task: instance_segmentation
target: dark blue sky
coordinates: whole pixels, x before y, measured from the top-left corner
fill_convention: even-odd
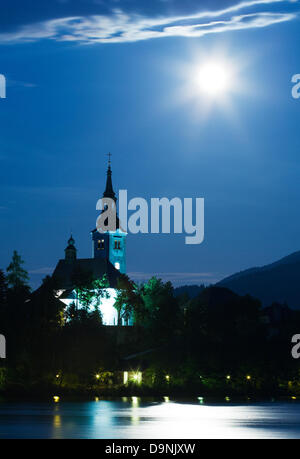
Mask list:
[[[107,152],[113,152],[113,181],[115,188],[127,188],[130,197],[205,197],[205,242],[198,246],[185,246],[183,236],[143,235],[128,237],[128,270],[138,280],[155,273],[162,273],[177,284],[211,282],[250,266],[265,264],[300,248],[299,183],[299,141],[300,102],[291,97],[291,76],[300,72],[298,2],[252,1],[240,3],[235,1],[69,1],[18,1],[1,2],[0,29],[0,71],[8,80],[7,99],[0,99],[0,236],[0,267],[7,267],[14,248],[21,252],[34,283],[53,268],[63,253],[71,228],[81,257],[91,257],[90,230],[94,228],[97,215],[94,205],[104,190]],[[213,55],[233,61],[237,70],[236,87],[228,97],[227,106],[215,102],[204,117],[202,94],[189,94],[189,82],[198,63]]]

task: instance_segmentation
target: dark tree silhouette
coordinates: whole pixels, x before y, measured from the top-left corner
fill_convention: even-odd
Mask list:
[[[7,279],[9,287],[13,289],[17,289],[21,287],[27,287],[29,278],[28,274],[26,270],[21,267],[24,263],[24,262],[21,257],[17,252],[16,249],[13,253],[12,261],[11,262],[7,268]]]

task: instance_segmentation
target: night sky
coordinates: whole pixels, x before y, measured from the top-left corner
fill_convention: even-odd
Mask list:
[[[297,1],[228,1],[116,0],[52,0],[45,2],[30,0],[0,0],[0,73],[7,77],[7,99],[0,99],[0,237],[0,268],[6,269],[15,248],[22,254],[34,287],[47,274],[52,272],[59,258],[63,258],[67,240],[72,230],[80,258],[92,257],[90,231],[94,229],[97,216],[96,203],[104,191],[108,151],[112,153],[113,182],[115,190],[127,188],[129,197],[205,197],[205,242],[199,246],[185,245],[183,235],[128,235],[127,272],[138,281],[155,274],[179,284],[211,283],[242,269],[269,263],[300,248],[299,128],[300,124],[300,100],[292,99],[292,75],[300,73],[299,43],[300,39],[299,17],[300,5]],[[225,98],[208,102],[203,94],[194,90],[193,80],[198,66],[211,57],[224,60],[235,69],[234,83]]]

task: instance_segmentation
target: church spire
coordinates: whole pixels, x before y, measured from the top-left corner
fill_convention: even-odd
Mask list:
[[[75,246],[75,241],[73,238],[72,233],[71,236],[68,241],[68,245],[65,250],[65,259],[70,261],[71,260],[76,260],[77,256],[77,250]]]
[[[108,156],[108,165],[107,174],[106,187],[104,192],[103,195],[104,198],[110,198],[116,201],[117,199],[114,192],[112,184],[112,180],[111,161],[111,153],[109,153]]]

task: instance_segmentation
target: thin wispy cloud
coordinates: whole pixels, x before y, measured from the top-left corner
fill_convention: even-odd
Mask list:
[[[21,81],[19,81],[8,78],[7,81],[7,86],[10,87],[30,88],[35,88],[38,86],[34,83],[27,82]]]
[[[39,275],[41,274],[46,275],[50,275],[54,271],[54,267],[40,267],[42,268],[33,269],[28,271],[29,274],[32,275]]]
[[[153,277],[161,278],[165,282],[169,281],[176,285],[180,285],[203,284],[210,284],[215,283],[225,277],[218,273],[206,272],[165,272],[159,273],[155,272],[151,273],[141,272],[131,272],[127,275],[137,282],[144,282],[148,280]]]
[[[35,41],[43,39],[48,39],[65,42],[70,41],[86,44],[91,43],[116,43],[133,42],[150,39],[168,37],[201,37],[206,35],[248,29],[261,28],[284,22],[290,21],[298,17],[298,0],[251,0],[238,3],[222,9],[181,15],[173,15],[149,16],[114,8],[109,13],[62,17],[24,25],[15,30],[0,34],[0,43]]]

